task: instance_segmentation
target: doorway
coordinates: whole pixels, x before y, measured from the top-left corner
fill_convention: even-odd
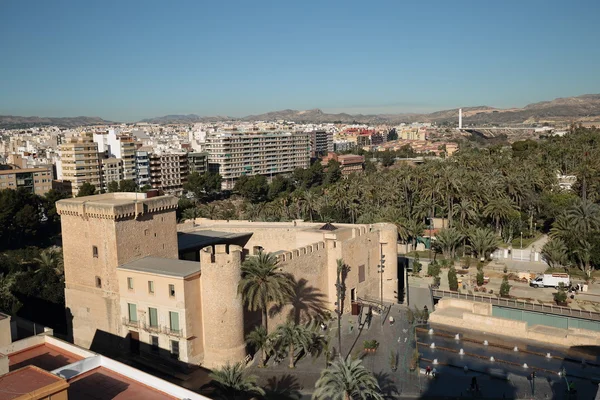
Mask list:
[[[356,290],[357,289],[353,288],[351,290],[351,302],[355,302],[356,300]]]
[[[130,349],[131,353],[135,354],[139,354],[140,352],[139,332],[133,331],[129,331],[130,339]]]

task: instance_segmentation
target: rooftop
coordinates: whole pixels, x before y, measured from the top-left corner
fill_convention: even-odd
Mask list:
[[[43,344],[27,348],[22,351],[9,354],[9,367],[10,371],[14,371],[23,367],[32,365],[43,369],[49,371],[65,366],[83,359],[83,358],[72,353],[63,350],[58,347],[43,342]]]
[[[101,366],[97,368],[79,375],[69,381],[70,386],[68,390],[69,400],[90,399],[100,400],[109,399],[121,400],[138,399],[151,400],[174,399],[177,398],[142,384]]]
[[[54,393],[62,389],[66,389],[68,385],[65,380],[49,372],[34,366],[28,366],[8,373],[0,377],[0,385],[2,389],[0,397],[5,400],[23,398],[22,396],[43,388],[46,388],[51,385],[56,386]]]
[[[197,273],[200,272],[200,262],[153,257],[144,257],[144,258],[125,264],[119,266],[118,269],[150,273],[175,277],[184,278]]]
[[[166,195],[164,196],[147,197],[146,193],[120,192],[115,193],[108,193],[60,200],[56,203],[57,211],[60,215],[71,215],[110,219],[126,217],[134,217],[141,214],[176,209],[178,201],[176,197]]]
[[[179,251],[194,250],[199,250],[205,247],[220,244],[235,244],[244,247],[252,235],[252,233],[238,233],[222,232],[210,230],[200,230],[202,231],[189,232],[185,233],[181,232],[178,233],[178,245]]]

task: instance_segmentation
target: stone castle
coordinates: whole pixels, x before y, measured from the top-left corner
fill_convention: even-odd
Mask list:
[[[331,311],[336,309],[337,260],[342,259],[349,269],[345,282],[347,300],[343,304],[344,312],[350,312],[352,302],[372,301],[398,302],[397,230],[393,224],[360,225],[311,223],[300,221],[270,223],[266,222],[198,220],[178,225],[176,219],[177,198],[170,196],[147,197],[139,193],[111,193],[57,201],[62,224],[66,305],[72,316],[73,338],[76,344],[89,348],[103,347],[122,352],[142,352],[211,368],[229,362],[242,361],[246,356],[245,335],[261,318],[246,311],[237,290],[243,260],[261,250],[276,254],[281,270],[292,274],[297,282],[302,281],[324,299],[324,307]],[[272,328],[285,317],[281,313],[268,325]],[[379,272],[378,264],[385,258],[383,277]]]

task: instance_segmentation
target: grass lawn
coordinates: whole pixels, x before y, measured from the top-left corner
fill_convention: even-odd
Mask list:
[[[522,245],[524,249],[544,235],[540,232],[536,232],[532,237],[527,237],[523,236]],[[513,249],[521,249],[521,240],[520,233],[517,237],[512,240],[511,244]],[[505,244],[503,244],[502,247],[509,247]]]

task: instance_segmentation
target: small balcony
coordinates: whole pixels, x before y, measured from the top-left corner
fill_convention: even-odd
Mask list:
[[[181,329],[176,330],[169,327],[160,325],[152,326],[143,321],[140,327],[144,330],[150,333],[161,334],[165,334],[170,336],[179,337],[183,337],[183,330]]]
[[[130,320],[129,318],[125,317],[123,317],[122,320],[123,325],[131,327],[139,328],[140,326],[140,322],[138,321]]]

